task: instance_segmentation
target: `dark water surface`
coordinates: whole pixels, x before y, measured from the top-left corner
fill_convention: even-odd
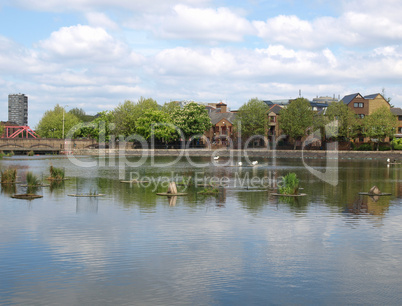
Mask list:
[[[402,165],[387,166],[385,161],[359,160],[339,161],[339,182],[335,187],[310,174],[300,159],[259,160],[259,166],[242,168],[207,166],[198,169],[184,159],[163,168],[161,164],[171,162],[175,158],[157,158],[154,166],[149,159],[140,167],[129,166],[119,169],[117,160],[82,157],[81,162],[95,161],[98,167],[82,168],[63,158],[13,158],[0,161],[0,168],[17,167],[20,180],[24,181],[26,172],[31,171],[43,178],[47,178],[49,166],[65,167],[68,180],[58,186],[50,186],[37,191],[43,198],[31,201],[12,199],[10,194],[26,192],[23,186],[2,186],[0,200],[0,305],[41,305],[172,305],[331,304],[402,304]],[[189,195],[170,199],[155,194],[166,191],[167,187],[150,184],[133,185],[119,182],[130,178],[130,176],[152,179],[176,176],[224,179],[228,186],[220,189],[216,197],[197,194],[202,188],[189,187],[186,191]],[[276,180],[290,172],[298,173],[306,197],[295,199],[280,199],[272,195],[273,190],[256,183],[261,178]],[[375,199],[357,194],[361,191],[368,191],[373,184],[393,196]],[[309,160],[308,164],[321,172],[325,171],[326,160]],[[98,198],[75,198],[67,195],[98,192],[106,195]],[[254,178],[256,184],[239,184],[239,179]],[[209,159],[194,158],[193,162],[211,163]]]

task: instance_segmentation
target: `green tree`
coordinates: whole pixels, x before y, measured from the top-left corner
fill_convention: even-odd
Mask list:
[[[64,136],[67,135],[68,131],[76,125],[81,121],[74,115],[65,111],[58,103],[53,110],[46,111],[36,127],[36,131],[39,136],[46,138],[54,138],[63,139],[63,113],[64,115]]]
[[[303,98],[299,98],[292,101],[286,108],[282,109],[280,114],[279,121],[279,125],[282,131],[294,140],[300,140],[303,136],[307,135],[308,131],[313,125],[313,119],[314,113],[308,100]],[[295,141],[294,150],[296,147],[296,141]]]
[[[330,104],[326,111],[325,115],[328,120],[327,124],[328,123],[335,122],[335,125],[329,125],[328,128],[331,128],[331,126],[334,126],[336,130],[331,134],[337,135],[338,140],[344,139],[348,139],[355,138],[358,134],[360,127],[359,121],[356,119],[356,115],[347,105],[343,103],[343,101],[338,102],[334,102]]]
[[[396,116],[392,113],[388,107],[384,106],[375,111],[370,115],[366,116],[363,120],[363,130],[362,134],[366,137],[369,137],[371,140],[376,139],[377,145],[377,151],[379,148],[379,143],[380,141],[384,142],[386,137],[392,138],[394,135],[398,126],[398,120]]]
[[[114,110],[114,116],[116,127],[116,133],[126,136],[133,135],[136,131],[137,124],[137,120],[148,110],[157,110],[159,107],[156,101],[150,98],[146,99],[141,96],[137,103],[127,100],[122,104],[120,103]]]
[[[267,112],[269,108],[267,104],[257,98],[251,99],[245,104],[239,108],[235,121],[234,125],[236,130],[238,130],[241,123],[241,135],[244,141],[251,136],[258,135],[265,135],[267,131],[268,125],[268,119]]]
[[[82,122],[90,122],[95,119],[95,116],[89,115],[87,115],[85,111],[81,108],[73,108],[68,112],[74,115]]]
[[[187,139],[194,135],[202,134],[206,131],[210,129],[212,125],[210,118],[207,111],[205,107],[194,102],[191,102],[185,106],[174,111],[172,116],[174,125],[179,128]]]
[[[166,102],[162,107],[162,111],[170,115],[174,114],[174,113],[180,109],[180,105],[175,101],[170,101],[172,102]]]
[[[0,124],[0,137],[3,135],[4,131],[4,126],[1,122]]]
[[[168,142],[172,140],[178,136],[177,132],[173,124],[170,116],[166,113],[160,110],[147,110],[137,121],[137,133],[142,136],[148,140],[154,134],[155,139],[162,140]]]
[[[95,116],[94,115],[95,119],[88,123],[82,123],[83,125],[78,132],[78,136],[81,137],[93,138],[99,141],[109,141],[114,129],[114,119],[113,112],[109,111],[102,111]]]

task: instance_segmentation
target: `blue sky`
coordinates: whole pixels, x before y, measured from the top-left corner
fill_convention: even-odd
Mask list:
[[[191,100],[203,102],[225,101],[231,109],[236,109],[251,98],[276,99],[297,97],[300,89],[304,97],[311,99],[317,96],[342,96],[357,92],[366,95],[384,91],[395,106],[402,107],[402,19],[402,2],[398,0],[299,1],[293,0],[270,1],[258,0],[239,1],[217,0],[72,0],[68,1],[50,0],[0,0],[0,105],[7,110],[7,98],[9,93],[25,93],[29,98],[29,125],[34,128],[45,111],[51,109],[58,103],[69,108],[80,107],[90,114],[113,108],[126,100],[137,101],[141,96],[154,98],[161,105],[172,100]],[[0,120],[7,121],[7,112],[3,112]]]

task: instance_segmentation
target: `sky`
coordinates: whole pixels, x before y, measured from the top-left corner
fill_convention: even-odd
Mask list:
[[[46,111],[59,104],[68,110],[75,107],[82,108],[89,114],[112,109],[126,100],[136,101],[141,97],[152,98],[160,104],[175,100],[191,100],[199,102],[224,102],[234,111],[253,97],[263,100],[297,98],[300,90],[303,97],[311,100],[318,96],[342,97],[357,92],[366,95],[385,92],[395,107],[402,107],[402,1],[398,0],[340,0],[336,1],[316,0],[306,1],[298,0],[101,0],[0,0],[0,106],[7,110],[8,94],[23,93],[28,96],[29,110],[29,124],[33,129]],[[7,121],[8,115],[6,111],[0,114],[0,121]]]

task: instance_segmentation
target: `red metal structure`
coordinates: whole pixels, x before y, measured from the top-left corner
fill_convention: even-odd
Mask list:
[[[38,136],[29,126],[5,126],[3,136],[0,138],[12,138],[10,139],[19,138],[31,138],[29,137],[35,138],[39,138],[39,134]]]

